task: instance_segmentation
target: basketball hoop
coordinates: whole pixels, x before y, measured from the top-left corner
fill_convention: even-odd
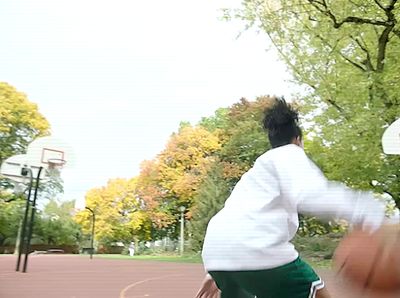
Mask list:
[[[61,173],[61,170],[66,163],[66,160],[58,158],[51,158],[47,160],[47,166],[48,164],[47,171],[47,172],[50,178],[59,178]]]
[[[48,168],[48,170],[52,170],[55,169],[59,170],[63,168],[63,167],[66,163],[66,160],[57,158],[51,158],[47,160]]]
[[[32,237],[36,204],[40,183],[54,182],[59,184],[63,182],[60,176],[61,170],[68,160],[68,167],[74,166],[74,158],[72,149],[66,144],[55,138],[49,136],[36,139],[28,145],[27,153],[13,156],[2,162],[0,169],[0,175],[5,177],[13,181],[26,184],[26,179],[30,177],[25,210],[21,228],[21,234],[19,237],[18,256],[16,270],[19,271],[22,252],[22,248],[25,248],[25,256],[23,268],[23,272],[26,272],[27,264],[30,248],[30,243]],[[14,188],[18,191],[18,184]],[[31,215],[29,217],[29,211],[31,211]],[[33,194],[33,199],[30,198]]]

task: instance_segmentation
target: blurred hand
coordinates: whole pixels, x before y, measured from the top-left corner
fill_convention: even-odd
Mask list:
[[[383,256],[387,256],[390,251],[393,251],[393,248],[396,246],[400,247],[400,225],[396,224],[385,224],[380,227],[376,233],[378,237],[378,239],[381,243],[382,244],[383,252],[382,251]]]
[[[210,275],[208,273],[202,283],[201,287],[195,297],[196,298],[220,298],[220,292],[214,281]]]

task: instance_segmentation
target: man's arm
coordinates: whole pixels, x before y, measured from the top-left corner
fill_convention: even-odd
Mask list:
[[[384,204],[376,200],[372,194],[368,192],[355,191],[341,184],[331,182],[327,182],[324,184],[320,184],[317,188],[316,186],[317,192],[309,192],[313,195],[304,195],[299,202],[298,207],[299,212],[305,214],[312,215],[322,219],[344,219],[351,224],[359,226],[364,229],[376,230],[384,223],[385,215],[385,209]]]
[[[322,172],[304,153],[304,151],[294,151],[288,162],[282,162],[276,166],[281,188],[282,195],[285,196],[296,206],[299,213],[315,216],[321,219],[329,220],[336,219],[345,219],[350,223],[374,230],[378,229],[384,221],[384,204],[376,200],[371,192],[364,192],[353,190],[343,184],[329,181]]]

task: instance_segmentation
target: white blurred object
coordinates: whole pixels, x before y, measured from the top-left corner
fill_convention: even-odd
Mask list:
[[[386,154],[400,154],[400,119],[398,119],[390,125],[385,131],[382,137],[382,142],[383,152]]]
[[[387,220],[388,223],[393,224],[399,224],[400,222],[400,212],[398,208],[395,208],[394,212]]]

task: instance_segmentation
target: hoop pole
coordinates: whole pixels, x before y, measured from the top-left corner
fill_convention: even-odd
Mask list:
[[[89,210],[91,212],[92,216],[92,225],[91,240],[91,244],[90,259],[94,258],[93,257],[94,247],[94,240],[95,224],[95,214],[93,210],[94,209],[88,208],[90,207],[85,207],[85,209]]]
[[[31,209],[31,215],[30,219],[28,232],[26,245],[25,248],[25,255],[24,262],[23,271],[25,274],[27,267],[28,258],[30,247],[30,243],[32,236],[36,207],[36,203],[39,186],[40,176],[43,169],[43,167],[40,167],[36,178],[36,183],[35,188],[34,197]]]
[[[29,168],[24,168],[28,170],[30,182],[29,183],[28,194],[26,200],[25,214],[24,215],[21,230],[21,232],[19,244],[17,248],[18,250],[18,256],[17,260],[16,271],[19,271],[22,252],[24,250],[25,252],[25,246],[26,229],[28,214],[29,213],[30,201],[31,194],[33,183],[33,177],[32,170]]]

